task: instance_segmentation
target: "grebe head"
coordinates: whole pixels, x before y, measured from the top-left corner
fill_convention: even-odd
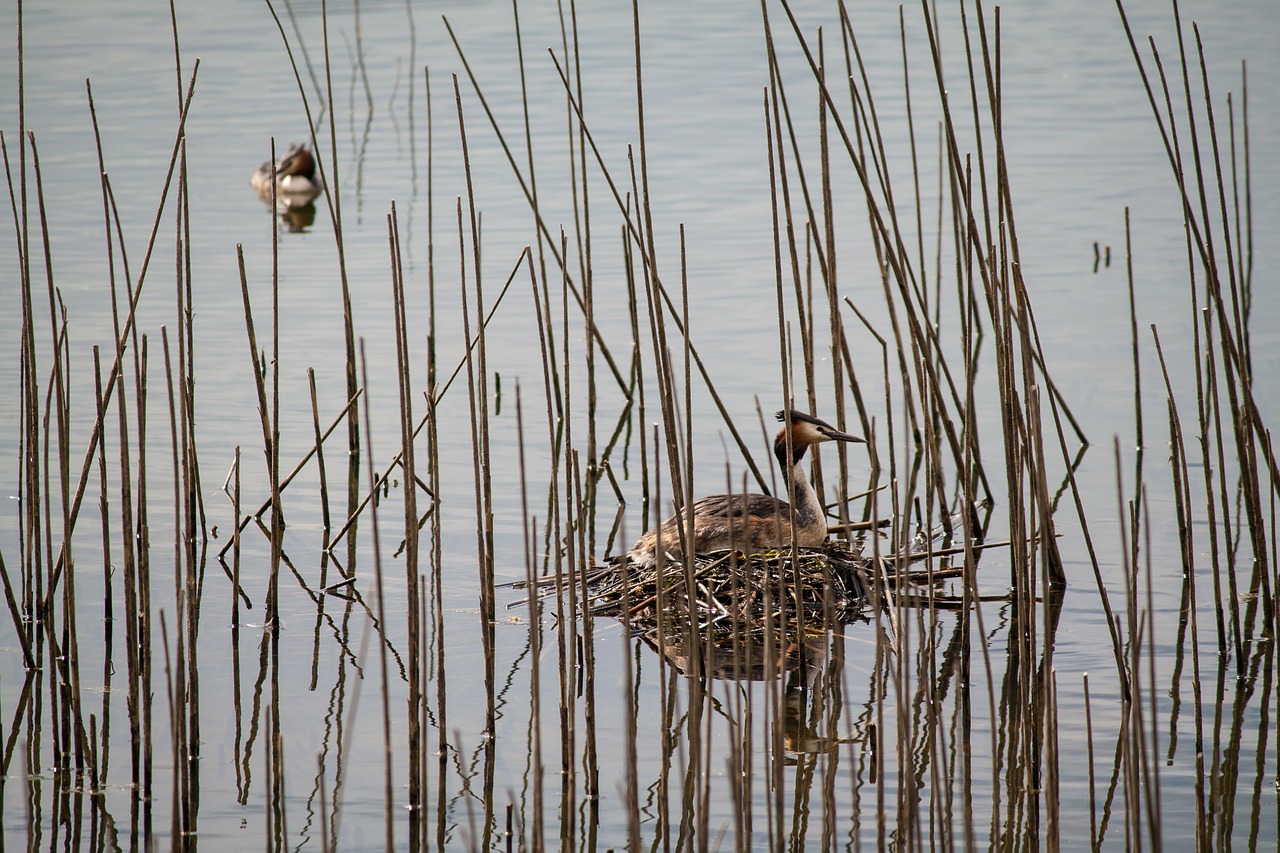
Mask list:
[[[251,184],[262,198],[269,200],[273,189],[272,177],[274,173],[274,188],[279,200],[288,197],[289,204],[293,204],[296,197],[302,197],[307,201],[320,193],[322,186],[316,172],[316,162],[311,152],[304,146],[295,144],[277,158],[273,169],[271,161],[264,162],[251,177]]]
[[[291,146],[288,150],[278,161],[276,169],[277,176],[281,178],[288,176],[300,176],[312,179],[315,173],[315,163],[311,153],[306,147],[296,144]]]
[[[787,468],[801,461],[810,446],[829,441],[863,443],[866,439],[842,432],[821,420],[795,410],[783,410],[776,413],[777,420],[784,422],[784,426],[778,433],[774,443],[774,452],[780,463]],[[790,448],[788,448],[788,430],[790,431]],[[788,449],[792,452],[788,456]]]

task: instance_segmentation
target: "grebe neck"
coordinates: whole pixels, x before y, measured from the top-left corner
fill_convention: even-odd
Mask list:
[[[788,488],[788,497],[794,509],[797,525],[806,526],[823,517],[823,510],[805,469],[798,459],[794,464],[784,470]]]

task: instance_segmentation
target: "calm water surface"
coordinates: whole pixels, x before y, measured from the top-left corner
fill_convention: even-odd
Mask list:
[[[1051,372],[1093,445],[1077,473],[1111,595],[1122,583],[1113,440],[1118,435],[1130,491],[1135,440],[1125,265],[1125,209],[1130,208],[1151,494],[1151,613],[1158,701],[1160,765],[1166,843],[1178,847],[1194,839],[1194,750],[1189,710],[1169,725],[1182,576],[1167,468],[1163,384],[1146,329],[1156,323],[1187,411],[1193,403],[1190,309],[1179,198],[1116,12],[1110,4],[1053,2],[1002,9],[1004,128],[1023,264]],[[466,193],[452,75],[459,75],[490,303],[534,234],[532,215],[443,25],[447,18],[518,161],[525,160],[513,9],[504,3],[386,3],[330,7],[337,145],[354,324],[368,362],[372,452],[380,468],[400,444],[386,216],[394,202],[403,239],[412,360],[425,373],[430,241],[434,240],[438,355],[444,372],[463,358],[455,200]],[[264,3],[177,4],[183,80],[200,66],[187,130],[197,426],[206,511],[221,550],[235,519],[221,486],[241,446],[246,505],[269,496],[235,259],[242,245],[262,347],[269,336],[272,233],[279,237],[281,438],[286,469],[312,445],[307,368],[314,368],[322,421],[334,418],[346,399],[335,235],[324,207],[302,234],[282,230],[248,185],[249,173],[277,146],[307,139],[307,119],[280,35]],[[680,226],[684,226],[691,332],[718,390],[758,459],[767,461],[755,413],[780,404],[772,218],[761,92],[769,82],[759,8],[747,3],[642,3],[646,144],[659,265],[671,286],[680,279]],[[264,734],[249,735],[252,697],[273,696],[281,711],[286,847],[318,849],[324,812],[315,756],[342,754],[339,849],[381,848],[384,837],[381,684],[365,608],[332,603],[325,624],[300,584],[318,585],[322,528],[316,473],[310,468],[286,494],[286,549],[301,579],[282,578],[280,666],[256,689],[269,547],[254,527],[247,532],[243,582],[254,605],[233,648],[230,586],[212,558],[201,591],[198,845],[211,850],[261,845],[270,824]],[[123,2],[24,5],[26,125],[38,145],[54,278],[68,317],[74,448],[86,447],[93,421],[92,348],[113,346],[102,208],[85,78],[91,81],[105,158],[136,277],[174,141],[179,92],[168,12],[161,5]],[[526,610],[500,611],[494,656],[500,707],[496,730],[486,734],[468,398],[460,381],[440,404],[444,587],[449,763],[431,782],[430,810],[444,847],[472,846],[484,740],[492,734],[495,801],[529,803],[530,652]],[[1280,297],[1270,278],[1280,258],[1273,232],[1280,217],[1279,5],[1184,3],[1184,19],[1198,21],[1219,111],[1229,89],[1239,110],[1241,59],[1247,59],[1253,231],[1255,396],[1267,424],[1280,419]],[[1100,780],[1109,777],[1120,711],[1112,650],[1089,560],[1072,512],[1059,512],[1069,582],[1056,643],[1063,845],[1087,849],[1089,812],[1082,675],[1089,672]],[[531,512],[545,519],[549,455],[534,303],[524,274],[501,304],[489,329],[497,581],[522,579],[525,569],[515,407],[517,384],[525,404]],[[586,119],[611,174],[628,185],[627,146],[637,144],[631,7],[612,2],[578,10]],[[541,213],[551,229],[574,224],[563,91],[546,48],[562,58],[560,22],[551,3],[519,8]],[[602,745],[624,741],[623,713],[636,709],[642,803],[658,779],[663,677],[653,652],[626,642],[617,623],[596,623],[598,730]],[[111,710],[106,808],[127,831],[129,735],[123,697],[101,692],[102,544],[88,500],[77,551],[81,659],[92,660],[93,706]],[[21,307],[16,239],[0,239],[2,380],[0,476],[7,500],[0,521],[0,549],[10,570],[21,562],[18,452]],[[1277,844],[1275,685],[1245,701],[1234,839],[1270,850]],[[861,3],[850,9],[900,189],[911,182],[898,15],[892,7]],[[597,168],[591,170],[596,320],[618,356],[626,358],[630,335],[618,212]],[[861,191],[847,163],[834,174],[842,292],[880,323],[887,322]],[[10,741],[2,800],[4,841],[18,847],[37,825],[36,850],[56,843],[58,816],[46,759],[29,775]],[[906,9],[929,255],[937,239],[937,99],[919,9]],[[168,424],[158,407],[151,420],[155,613],[173,612]],[[159,366],[161,326],[175,327],[173,202],[169,202],[137,319]],[[547,838],[560,831],[555,629],[547,619],[541,663]],[[723,491],[725,431],[703,385],[694,384],[695,490]],[[402,557],[391,558],[403,504],[394,489],[382,503],[388,646],[403,649],[406,611]],[[844,729],[867,707],[875,634],[852,625],[843,639]],[[600,848],[626,846],[623,750],[601,748]],[[23,724],[23,665],[10,619],[0,620],[0,710],[6,739]],[[780,8],[770,7],[798,126],[813,129],[817,97]],[[628,502],[624,539],[640,532],[639,424],[611,465]],[[0,58],[0,124],[15,174],[19,136],[17,51]],[[853,808],[842,794],[834,847],[877,843],[875,801]],[[1137,36],[1154,33],[1170,68],[1176,51],[1169,9],[1146,1],[1128,9]],[[814,41],[820,24],[839,77],[838,16],[829,4],[802,4],[801,22]],[[942,32],[952,96],[964,89],[963,43],[950,8]],[[167,733],[157,733],[156,833],[169,832]],[[318,3],[295,3],[296,25],[318,70],[322,51]],[[1205,715],[1231,714],[1230,684],[1218,709],[1216,648],[1204,642]],[[623,412],[623,397],[611,380],[601,382],[595,426],[606,436]],[[992,774],[972,779],[979,847],[989,835]],[[982,562],[982,592],[999,596],[1008,585],[1008,559],[995,551]],[[993,747],[984,687],[970,746],[984,768]],[[1008,615],[998,603],[984,606],[993,655],[1004,654]],[[825,764],[841,792],[866,783],[864,763]],[[406,769],[395,765],[396,843],[405,845]],[[853,359],[878,377],[881,353],[869,336],[855,336]],[[723,785],[705,815],[712,835],[735,814]],[[602,496],[595,542],[602,553],[615,507]],[[372,577],[372,532],[360,530],[359,574]],[[392,684],[392,729],[405,726],[404,685]],[[814,805],[806,846],[823,847],[821,809]],[[590,418],[580,397],[571,424],[579,440]],[[631,656],[639,687],[624,694],[622,665]],[[998,437],[998,414],[988,398],[982,428]],[[18,10],[8,3],[0,19],[12,43]],[[641,816],[647,840],[657,816],[651,799]],[[1001,539],[1008,520],[996,506],[991,538]],[[1111,265],[1095,269],[1094,244],[1111,251]],[[769,808],[762,782],[752,792],[759,816]],[[305,68],[302,82],[315,110],[319,93]],[[162,406],[163,384],[155,366],[152,405]],[[711,775],[725,776],[724,757],[712,751]],[[49,371],[48,322],[37,325]],[[157,715],[167,721],[163,687],[156,685]],[[1106,844],[1122,848],[1124,831],[1113,826]],[[579,360],[584,339],[567,341]]]

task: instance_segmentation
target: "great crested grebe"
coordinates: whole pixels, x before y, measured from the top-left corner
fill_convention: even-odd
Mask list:
[[[801,463],[810,446],[829,441],[864,442],[863,438],[847,434],[812,416],[792,410],[777,412],[777,419],[785,423],[774,440],[774,453],[782,470],[787,492],[793,496],[794,505],[774,497],[757,494],[717,495],[701,498],[692,505],[693,527],[692,553],[703,553],[734,548],[749,554],[788,547],[794,542],[798,547],[820,545],[827,537],[827,526],[823,509]],[[645,567],[655,564],[659,540],[666,555],[675,555],[680,552],[681,530],[685,523],[683,514],[677,513],[641,537],[626,555],[633,563]]]
[[[322,186],[316,172],[316,164],[311,152],[304,146],[294,144],[284,154],[278,157],[275,165],[276,191],[280,196],[304,196],[313,197],[321,192]],[[257,169],[251,179],[251,184],[255,191],[265,198],[269,198],[272,190],[272,163],[268,160]]]

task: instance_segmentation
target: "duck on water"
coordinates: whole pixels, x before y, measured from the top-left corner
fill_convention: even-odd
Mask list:
[[[275,188],[278,195],[284,197],[305,197],[309,200],[320,193],[322,185],[316,173],[316,164],[312,153],[304,146],[294,144],[276,160],[274,171],[275,177]],[[251,186],[261,196],[269,199],[272,188],[272,162],[268,160],[260,165],[251,178]]]
[[[774,454],[781,468],[787,493],[793,498],[794,504],[769,496],[757,494],[718,495],[704,497],[692,504],[693,528],[692,552],[698,554],[734,548],[749,554],[790,547],[793,542],[800,547],[820,545],[827,537],[827,525],[824,512],[801,461],[810,447],[827,441],[862,442],[866,439],[845,433],[814,417],[794,410],[777,412],[777,419],[785,424],[774,439]],[[677,560],[685,521],[684,513],[678,513],[643,535],[626,555],[631,562],[642,567],[651,567],[656,561],[659,544],[669,559]]]

